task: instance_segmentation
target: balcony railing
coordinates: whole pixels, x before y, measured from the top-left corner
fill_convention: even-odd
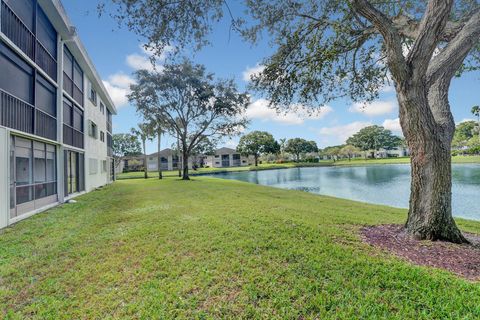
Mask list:
[[[44,137],[52,140],[56,140],[57,138],[57,119],[37,109],[36,112],[36,118],[35,116],[36,128],[35,126],[36,135]]]
[[[45,48],[37,39],[36,46],[36,57],[35,61],[39,67],[43,69],[52,79],[56,81],[57,79],[57,63],[55,59]]]
[[[84,147],[84,134],[81,132],[65,124],[63,124],[63,143],[79,148],[83,149]]]
[[[1,125],[28,133],[34,133],[34,112],[35,108],[31,105],[13,96],[2,90],[0,90],[0,125]],[[52,127],[56,127],[55,123]]]
[[[74,83],[72,79],[64,72],[63,75],[63,88],[76,102],[82,106],[84,102],[83,93]]]
[[[51,55],[39,41],[38,41],[33,33],[4,1],[1,1],[1,6],[2,10],[1,17],[1,29],[4,34],[32,60],[36,62],[38,66],[48,74],[53,80],[57,81],[57,63],[56,58]]]
[[[1,10],[2,8],[1,21],[2,32],[18,47],[30,58],[35,61],[35,46],[36,40],[34,35],[28,28],[14,12],[4,1],[2,1]]]

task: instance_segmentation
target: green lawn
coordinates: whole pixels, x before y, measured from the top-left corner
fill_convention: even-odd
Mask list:
[[[213,173],[233,172],[246,171],[254,171],[274,169],[283,169],[296,167],[327,166],[332,164],[334,162],[328,161],[323,161],[319,163],[293,163],[295,162],[279,164],[271,163],[267,163],[259,164],[257,167],[253,166],[233,167],[223,168],[200,168],[196,170],[190,170],[190,174],[194,176],[199,175]],[[144,178],[144,172],[129,172],[127,173],[123,173],[117,174],[117,179],[121,180],[126,179],[133,179]],[[174,171],[163,171],[162,175],[169,177],[178,177],[178,170]],[[148,172],[149,178],[158,178],[158,172]]]
[[[425,267],[417,267],[378,251],[362,243],[357,232],[363,224],[398,223],[405,220],[405,210],[372,205],[309,194],[205,177],[197,177],[189,183],[172,178],[162,180],[126,180],[77,198],[78,202],[61,206],[18,223],[0,233],[0,292],[1,318],[8,319],[36,318],[41,319],[225,319],[476,319],[480,317],[480,284],[463,280],[447,272]],[[460,220],[459,224],[465,231],[480,232],[480,223]]]

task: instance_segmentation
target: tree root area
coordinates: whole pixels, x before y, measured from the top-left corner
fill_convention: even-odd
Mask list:
[[[456,244],[440,241],[425,241],[417,240],[410,236],[406,233],[403,225],[395,225],[389,224],[387,225],[368,226],[361,229],[361,234],[364,241],[374,247],[383,249],[416,265],[427,266],[444,269],[469,280],[480,281],[480,236],[475,234],[463,233],[471,244]]]

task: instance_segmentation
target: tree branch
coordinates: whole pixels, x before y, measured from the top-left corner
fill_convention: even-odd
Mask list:
[[[429,0],[425,13],[418,27],[418,35],[416,38],[412,48],[407,57],[407,64],[413,66],[413,77],[422,77],[427,70],[429,62],[439,42],[440,37],[445,27],[452,9],[453,4],[453,0]]]
[[[427,71],[427,82],[430,86],[443,76],[452,78],[460,67],[466,57],[474,46],[480,42],[480,10],[477,10],[470,18],[452,41],[431,61]]]
[[[351,5],[356,12],[371,22],[382,36],[386,44],[387,58],[390,69],[395,80],[400,83],[407,75],[407,69],[404,57],[402,51],[402,43],[400,35],[390,19],[380,11],[375,8],[368,0],[350,0]]]

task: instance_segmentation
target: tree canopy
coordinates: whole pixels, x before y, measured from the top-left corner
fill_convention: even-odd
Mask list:
[[[295,155],[296,161],[299,161],[302,154],[318,152],[318,148],[316,142],[314,141],[308,141],[304,139],[300,138],[292,138],[294,139],[290,139],[286,142],[285,151],[294,155]]]
[[[138,112],[147,119],[162,119],[163,127],[179,140],[183,159],[183,179],[188,180],[188,158],[197,147],[207,138],[212,139],[224,138],[238,133],[246,126],[247,121],[244,115],[249,102],[247,94],[238,92],[233,80],[225,80],[215,79],[214,75],[207,72],[204,66],[193,63],[185,59],[181,64],[166,64],[161,72],[157,71],[140,70],[135,73],[136,84],[132,85],[129,98],[136,106]]]
[[[113,144],[112,146],[113,156],[115,163],[115,168],[120,164],[121,160],[127,156],[136,156],[142,154],[141,146],[139,141],[136,136],[131,134],[120,133],[118,134],[113,134],[112,139]]]
[[[386,129],[382,126],[372,125],[364,128],[352,136],[347,139],[347,144],[354,146],[364,151],[377,151],[382,148],[388,150],[401,145],[403,140],[400,137],[393,135],[391,131]]]
[[[259,165],[258,164],[258,159],[260,155],[270,153],[275,154],[280,152],[280,146],[278,143],[270,133],[263,131],[254,131],[242,136],[237,147],[237,152],[245,156],[253,155],[255,159],[255,166]]]

